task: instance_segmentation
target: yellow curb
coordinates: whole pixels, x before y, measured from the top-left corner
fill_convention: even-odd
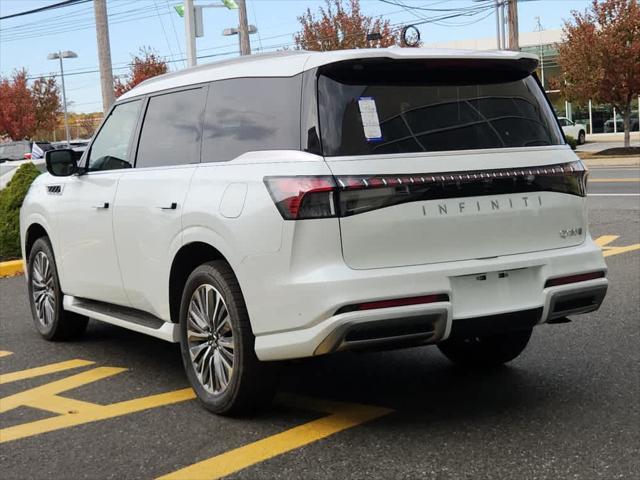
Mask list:
[[[7,277],[22,274],[24,270],[24,264],[22,260],[14,260],[12,261],[0,262],[0,277]]]

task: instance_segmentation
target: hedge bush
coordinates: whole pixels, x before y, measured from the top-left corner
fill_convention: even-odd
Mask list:
[[[566,140],[568,145],[570,146],[572,150],[576,150],[577,146],[577,140],[573,137],[569,135],[565,135]]]
[[[41,172],[31,163],[25,163],[18,168],[13,177],[5,188],[0,191],[0,260],[5,260],[19,258],[21,255],[19,225],[19,219],[20,209],[30,186],[34,180]]]

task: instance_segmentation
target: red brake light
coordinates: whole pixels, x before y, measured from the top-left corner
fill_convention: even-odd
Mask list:
[[[264,182],[273,200],[284,219],[289,220],[297,220],[315,218],[326,218],[336,216],[334,201],[335,180],[330,176],[289,176],[287,177],[265,177]]]
[[[545,284],[545,288],[574,283],[586,281],[604,277],[605,273],[602,271],[595,271],[597,272],[592,272],[556,278],[548,280]]]

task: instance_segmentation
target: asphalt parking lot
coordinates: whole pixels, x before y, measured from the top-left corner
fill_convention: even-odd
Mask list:
[[[148,478],[244,478],[248,479],[297,478],[429,478],[448,479],[471,478],[638,478],[640,458],[640,173],[637,168],[592,169],[589,203],[591,232],[605,250],[611,286],[603,307],[598,312],[574,318],[572,323],[538,327],[526,351],[508,366],[490,371],[465,371],[453,367],[432,347],[364,354],[347,353],[283,364],[278,395],[273,407],[251,418],[236,419],[213,416],[197,404],[183,374],[177,346],[92,320],[84,338],[67,344],[42,341],[31,324],[24,277],[0,279],[0,476],[5,479]]]

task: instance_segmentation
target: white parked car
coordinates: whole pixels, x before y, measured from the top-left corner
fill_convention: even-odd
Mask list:
[[[536,325],[568,321],[565,316],[598,310],[607,289],[606,268],[600,249],[589,236],[586,214],[586,172],[582,163],[565,143],[550,106],[533,75],[538,59],[526,53],[446,51],[415,48],[280,53],[247,57],[189,69],[148,80],[119,98],[81,159],[69,149],[47,152],[48,172],[33,183],[21,210],[21,231],[34,324],[44,338],[57,341],[83,332],[89,317],[180,344],[186,373],[202,404],[216,413],[238,412],[263,404],[275,390],[275,362],[351,349],[371,349],[436,344],[451,361],[475,366],[505,363],[522,353]]]
[[[586,125],[579,123],[575,123],[567,118],[565,117],[558,117],[558,121],[563,131],[565,136],[572,136],[577,142],[579,146],[585,143],[586,135]]]

